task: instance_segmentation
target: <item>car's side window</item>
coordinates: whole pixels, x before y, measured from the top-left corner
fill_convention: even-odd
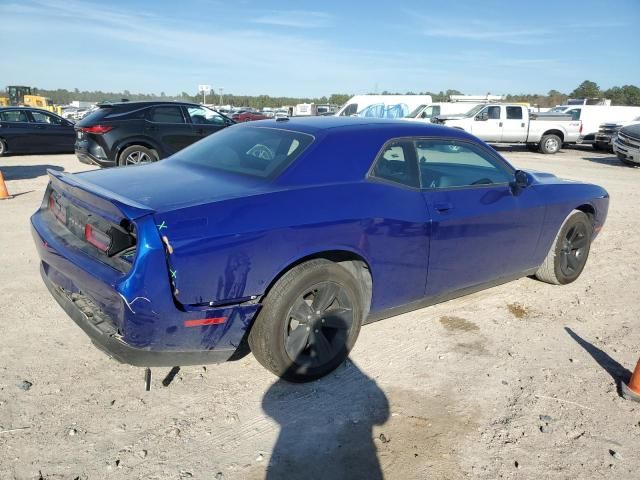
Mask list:
[[[413,187],[419,187],[419,181],[415,158],[415,150],[411,141],[400,140],[387,143],[384,148],[377,158],[371,174],[374,177]]]
[[[224,118],[220,115],[213,111],[199,107],[189,107],[187,110],[192,123],[195,124],[220,125],[224,125],[225,123]]]
[[[487,109],[489,119],[500,119],[500,106],[489,106]]]
[[[16,110],[0,112],[0,120],[7,122],[26,123],[30,121],[24,111]]]
[[[511,169],[480,147],[468,142],[442,139],[435,140],[419,140],[415,142],[422,187],[429,189],[439,189],[485,185],[505,184],[510,182],[514,176]]]
[[[522,107],[510,106],[506,106],[507,119],[521,119],[523,118]]]
[[[31,111],[31,115],[36,123],[44,123],[54,125],[61,125],[61,119],[55,116],[41,112],[35,111]]]
[[[153,108],[151,112],[150,119],[152,122],[161,123],[185,123],[185,120],[182,114],[180,106],[163,106]]]

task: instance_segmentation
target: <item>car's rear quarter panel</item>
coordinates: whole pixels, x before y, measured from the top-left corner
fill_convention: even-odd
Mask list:
[[[429,221],[425,204],[418,192],[378,183],[360,182],[291,189],[246,197],[156,215],[157,223],[167,225],[165,232],[174,250],[168,261],[176,274],[177,298],[183,304],[223,301],[262,295],[279,274],[300,260],[327,251],[350,252],[362,258],[370,267],[373,280],[372,311],[419,299],[424,293],[428,254]]]

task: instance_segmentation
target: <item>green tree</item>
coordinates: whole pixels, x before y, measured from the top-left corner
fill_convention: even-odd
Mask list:
[[[572,91],[569,95],[574,98],[592,98],[601,96],[602,93],[598,85],[594,82],[588,80],[584,80],[574,91]]]

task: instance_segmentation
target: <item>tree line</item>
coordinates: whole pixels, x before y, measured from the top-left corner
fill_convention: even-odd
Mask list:
[[[563,104],[569,98],[607,98],[612,100],[612,105],[621,105],[640,106],[640,88],[634,85],[615,86],[603,91],[594,81],[586,80],[570,93],[563,93],[557,90],[551,90],[546,94],[506,94],[506,100],[510,102],[524,102],[542,107],[550,107]],[[174,100],[194,102],[202,102],[202,95],[197,93],[193,94],[184,91],[177,95],[167,95],[164,91],[159,94],[149,93],[136,93],[125,90],[121,92],[81,91],[77,88],[71,91],[64,89],[49,90],[45,89],[36,89],[38,94],[50,98],[55,104],[64,105],[68,104],[75,100],[79,101],[100,102],[113,102],[125,99],[131,101],[154,100]],[[274,97],[267,95],[251,96],[217,92],[213,91],[207,97],[207,103],[251,107],[261,109],[265,107],[279,107],[285,105],[295,105],[301,103],[331,104],[340,105],[344,104],[354,94],[341,94],[335,93],[329,96],[315,97]],[[459,90],[450,89],[445,91],[435,92],[394,92],[384,91],[380,94],[398,94],[409,95],[414,94],[431,95],[434,101],[439,102],[448,101],[450,95],[464,94]]]

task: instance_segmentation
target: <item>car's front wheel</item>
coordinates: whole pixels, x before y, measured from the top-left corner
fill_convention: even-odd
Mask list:
[[[133,145],[124,149],[120,154],[118,158],[118,166],[128,166],[145,164],[154,162],[158,160],[158,156],[155,151],[140,145]]]
[[[574,210],[566,219],[559,231],[544,262],[535,275],[539,280],[556,285],[571,283],[579,277],[583,270],[589,254],[593,228],[591,221],[588,215],[581,211]]]
[[[281,277],[266,296],[261,310],[253,325],[248,338],[249,345],[256,359],[266,368],[283,379],[294,382],[306,382],[322,377],[335,369],[346,359],[358,336],[364,311],[361,289],[356,279],[343,267],[326,259],[315,259],[296,266]]]
[[[0,138],[0,156],[2,156],[6,155],[7,151],[7,149],[6,144],[2,138]]]

